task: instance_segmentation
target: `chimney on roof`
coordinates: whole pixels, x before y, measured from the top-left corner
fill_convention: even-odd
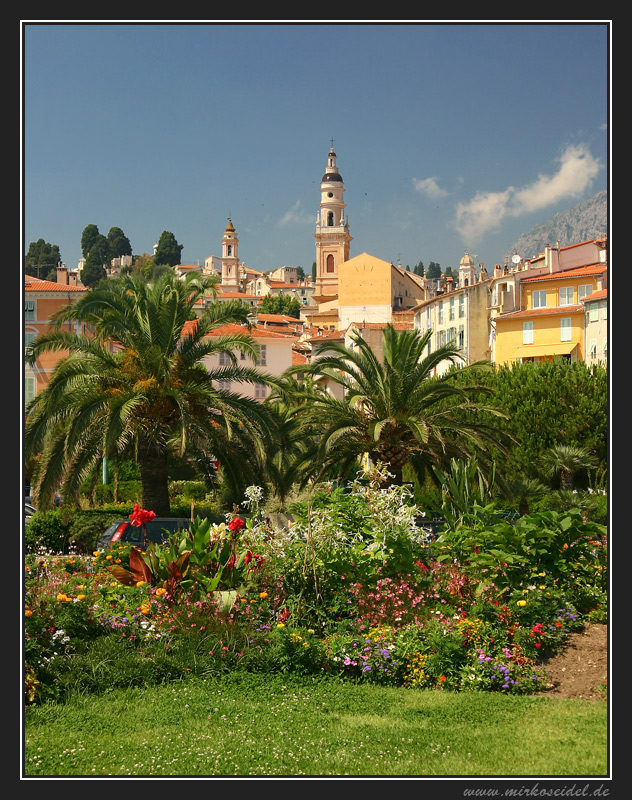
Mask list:
[[[66,267],[62,264],[58,264],[57,269],[57,283],[67,285],[68,283],[68,272]]]

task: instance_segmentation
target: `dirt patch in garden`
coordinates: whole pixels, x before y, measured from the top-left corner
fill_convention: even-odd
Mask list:
[[[543,667],[550,676],[550,687],[538,694],[549,696],[557,696],[588,700],[604,700],[605,695],[601,687],[607,678],[608,638],[607,624],[587,623],[582,631],[573,633],[569,637],[563,649],[548,659],[542,661]]]

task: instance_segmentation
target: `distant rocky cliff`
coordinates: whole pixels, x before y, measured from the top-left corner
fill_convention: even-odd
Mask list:
[[[599,237],[608,233],[608,191],[603,190],[587,200],[568,210],[557,214],[546,222],[536,226],[527,233],[523,235],[506,251],[511,254],[516,253],[523,258],[532,258],[543,252],[546,243],[555,246],[558,241],[561,247],[567,246]]]

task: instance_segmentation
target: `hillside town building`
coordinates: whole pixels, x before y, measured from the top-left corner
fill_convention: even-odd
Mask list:
[[[539,256],[525,261],[515,255],[510,264],[496,265],[490,274],[465,251],[457,275],[431,280],[369,253],[351,254],[352,240],[344,195],[345,187],[332,143],[320,185],[315,233],[315,276],[299,277],[298,267],[282,266],[264,273],[240,261],[238,233],[229,217],[221,239],[221,256],[210,255],[202,265],[178,265],[173,269],[180,278],[193,271],[218,276],[217,299],[244,301],[252,311],[249,330],[265,355],[256,365],[279,376],[288,366],[309,362],[335,340],[352,348],[351,332],[359,332],[379,356],[382,332],[386,325],[429,332],[428,353],[451,341],[457,343],[465,364],[485,359],[500,365],[521,361],[539,362],[553,358],[592,363],[608,363],[607,239],[599,238],[564,247],[547,245]],[[88,290],[83,287],[77,274],[60,265],[56,283],[25,276],[25,345],[46,328],[54,311]],[[61,354],[51,353],[25,369],[25,401],[43,389]],[[300,304],[300,318],[260,313],[263,298],[281,294],[296,298]],[[129,261],[122,259],[111,265],[108,274],[116,275]],[[243,390],[263,400],[266,390],[257,386]],[[196,309],[199,314],[214,298],[209,296]]]

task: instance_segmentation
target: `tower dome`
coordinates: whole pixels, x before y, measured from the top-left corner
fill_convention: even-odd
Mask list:
[[[460,261],[460,267],[465,268],[470,268],[474,266],[474,261],[469,255],[468,251],[465,251],[465,255]]]

